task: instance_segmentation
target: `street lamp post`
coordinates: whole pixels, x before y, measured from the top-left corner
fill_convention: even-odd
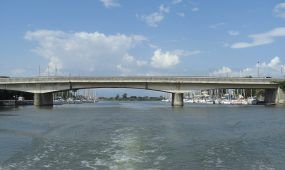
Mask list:
[[[260,73],[259,66],[260,62],[258,60],[257,65],[257,77],[260,77]]]
[[[41,70],[40,66],[39,64],[38,71],[39,76],[40,78]]]
[[[57,66],[55,66],[55,76],[57,76]]]
[[[48,74],[47,75],[49,78],[49,66],[48,64],[47,70]]]

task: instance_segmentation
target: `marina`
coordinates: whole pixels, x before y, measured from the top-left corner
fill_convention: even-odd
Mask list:
[[[198,91],[194,91],[184,94],[184,98],[183,101],[185,104],[189,103],[210,104],[221,104],[242,105],[250,105],[265,104],[264,100],[264,96],[261,95],[264,94],[262,91],[260,96],[253,96],[253,91],[256,93],[256,90],[251,90],[250,89],[251,94],[246,97],[242,96],[245,95],[245,90],[241,90],[227,89],[228,90],[212,90]],[[170,96],[169,94],[164,96],[163,100],[160,101],[164,102],[170,102],[172,101],[171,94]],[[214,91],[218,91],[222,93],[214,93]],[[243,95],[238,92],[243,92]],[[223,93],[221,91],[223,91],[226,93]]]

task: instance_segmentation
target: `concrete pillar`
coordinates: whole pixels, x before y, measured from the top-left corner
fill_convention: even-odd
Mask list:
[[[279,87],[277,90],[276,101],[277,104],[285,104],[285,91],[283,90]]]
[[[172,93],[172,106],[183,106],[183,93]]]
[[[264,98],[265,105],[266,104],[276,104],[277,90],[278,89],[265,89]]]
[[[38,93],[35,93],[34,96],[34,105],[37,106],[52,106],[53,104],[53,94],[51,93],[46,93],[42,94]]]

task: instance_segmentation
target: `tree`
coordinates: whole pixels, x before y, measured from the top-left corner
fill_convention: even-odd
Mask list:
[[[120,97],[118,93],[115,98],[117,100],[119,100]]]

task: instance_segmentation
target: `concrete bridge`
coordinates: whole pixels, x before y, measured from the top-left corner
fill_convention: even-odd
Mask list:
[[[152,77],[146,76],[141,76],[137,77],[37,77],[5,78],[0,78],[0,89],[5,90],[23,91],[26,92],[34,93],[34,105],[42,106],[45,105],[53,105],[53,97],[52,93],[60,91],[96,88],[127,88],[151,90],[172,93],[172,106],[183,106],[183,93],[188,92],[191,90],[224,89],[265,89],[265,102],[270,103],[285,103],[285,94],[283,90],[278,87],[278,81],[284,81],[284,79],[262,78],[236,78],[214,77],[185,77],[173,76],[169,77],[157,76]]]

